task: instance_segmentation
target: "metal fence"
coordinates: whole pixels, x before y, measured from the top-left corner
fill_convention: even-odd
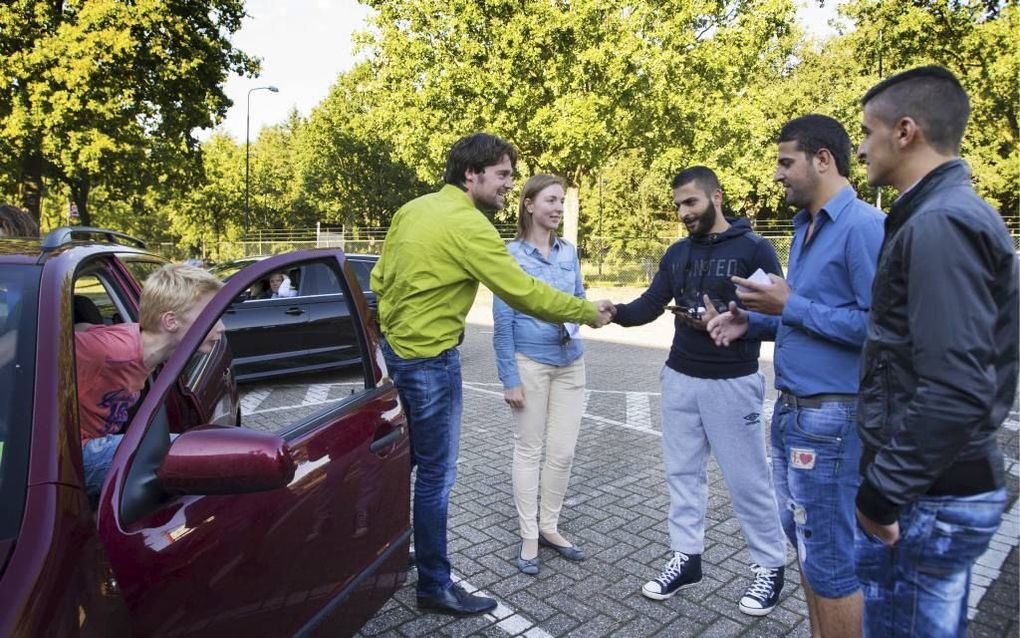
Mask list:
[[[350,254],[377,254],[381,251],[387,228],[332,229],[320,228],[295,231],[260,231],[253,233],[242,241],[212,243],[204,245],[201,255],[189,254],[173,244],[158,244],[157,251],[170,259],[179,260],[199,256],[210,263],[227,261],[249,256],[269,255],[296,250],[316,248],[339,248]],[[587,286],[620,287],[642,287],[649,284],[666,249],[678,239],[674,236],[589,236],[580,242],[579,249],[582,271]],[[792,234],[787,232],[780,233],[764,231],[759,233],[773,245],[782,265],[786,269]],[[510,226],[497,226],[500,236],[508,241],[514,237],[514,228]],[[1020,253],[1020,234],[1014,234],[1014,243]]]

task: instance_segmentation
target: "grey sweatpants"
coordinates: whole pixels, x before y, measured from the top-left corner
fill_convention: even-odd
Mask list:
[[[760,414],[763,404],[765,379],[761,373],[730,379],[705,379],[688,376],[664,366],[661,373],[662,439],[666,479],[670,495],[668,523],[672,550],[690,554],[702,554],[704,547],[704,530],[707,493],[707,463],[709,451],[714,453],[729,491],[732,505],[744,534],[752,562],[768,568],[776,568],[786,563],[786,539],[781,528],[770,471],[766,459],[764,428]]]

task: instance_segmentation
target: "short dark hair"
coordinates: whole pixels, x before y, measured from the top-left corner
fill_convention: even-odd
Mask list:
[[[714,171],[705,166],[697,165],[685,169],[676,174],[671,183],[671,188],[675,190],[688,183],[695,182],[709,198],[715,190],[721,190],[721,186],[717,176]]]
[[[810,158],[824,148],[833,156],[839,175],[847,178],[850,173],[851,144],[849,136],[843,125],[831,117],[819,114],[809,114],[791,120],[783,126],[778,136],[777,143],[796,142],[798,149]]]
[[[40,227],[32,215],[14,206],[7,204],[0,204],[0,230],[5,237],[19,237],[24,238],[29,237],[33,238],[39,236],[40,232]]]
[[[452,147],[448,156],[443,178],[445,183],[459,186],[463,186],[465,182],[465,173],[469,168],[475,172],[482,172],[487,166],[491,166],[500,162],[504,156],[508,156],[512,166],[516,169],[517,151],[511,144],[498,137],[484,133],[476,133],[461,138]]]
[[[861,101],[862,106],[874,101],[875,116],[888,124],[893,124],[904,117],[911,117],[923,132],[930,146],[941,153],[958,154],[970,112],[969,99],[961,84],[952,72],[942,66],[930,65],[915,68],[890,77],[873,86],[864,96]]]

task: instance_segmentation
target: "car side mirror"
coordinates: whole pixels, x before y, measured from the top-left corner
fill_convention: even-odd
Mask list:
[[[287,486],[294,477],[296,466],[289,447],[282,437],[268,433],[227,426],[209,425],[191,429],[183,433],[173,441],[156,474],[163,491],[170,494],[205,495],[222,495],[269,491]]]

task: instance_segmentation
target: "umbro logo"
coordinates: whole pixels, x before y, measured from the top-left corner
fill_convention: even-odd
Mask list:
[[[751,413],[743,417],[747,425],[754,425],[758,423],[760,415],[760,413]]]

